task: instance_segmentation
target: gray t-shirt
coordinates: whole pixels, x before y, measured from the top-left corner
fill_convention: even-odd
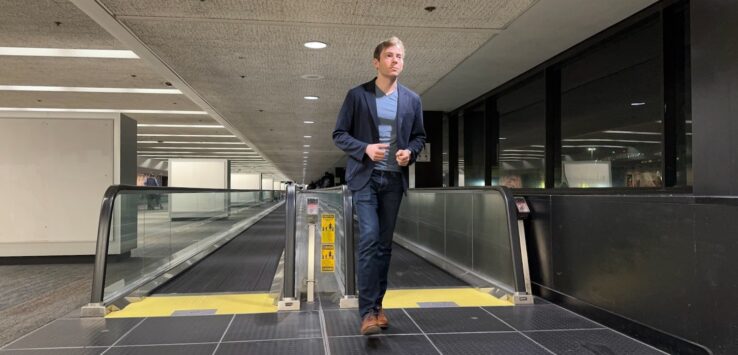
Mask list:
[[[375,91],[376,96],[377,110],[379,121],[378,131],[380,143],[389,143],[389,148],[385,154],[385,159],[375,162],[375,170],[379,170],[401,172],[400,168],[397,163],[395,155],[398,149],[397,144],[397,119],[398,97],[397,90],[386,96],[378,87]]]

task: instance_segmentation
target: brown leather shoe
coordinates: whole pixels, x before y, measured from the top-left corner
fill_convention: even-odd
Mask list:
[[[378,326],[382,329],[386,329],[389,325],[389,321],[383,309],[384,308],[380,308],[377,315],[377,322]]]
[[[376,334],[381,332],[381,328],[379,326],[377,322],[377,318],[374,314],[370,313],[363,317],[361,325],[361,329],[360,331],[362,335],[371,335]]]

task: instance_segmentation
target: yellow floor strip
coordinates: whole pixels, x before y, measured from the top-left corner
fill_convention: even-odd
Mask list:
[[[156,317],[169,317],[176,311],[216,310],[216,314],[234,314],[267,313],[276,312],[277,308],[274,304],[274,299],[268,294],[224,294],[219,295],[175,296],[164,296],[148,297],[138,302],[131,303],[122,310],[108,314],[106,318]]]
[[[511,302],[499,299],[483,291],[473,288],[449,288],[445,289],[410,289],[388,290],[383,301],[383,308],[420,308],[419,303],[432,302],[430,303],[448,302],[452,302],[460,307],[485,306],[513,306]]]
[[[274,304],[274,299],[268,294],[221,294],[219,295],[172,296],[162,296],[148,297],[138,302],[131,303],[124,309],[110,313],[105,317],[110,318],[157,317],[167,317],[178,311],[193,311],[216,310],[214,314],[236,314],[269,313],[277,312],[277,308]],[[499,299],[481,290],[473,288],[445,288],[443,289],[406,289],[388,290],[383,303],[384,308],[419,308],[421,303],[447,303],[462,307],[487,306],[513,306],[511,302]]]

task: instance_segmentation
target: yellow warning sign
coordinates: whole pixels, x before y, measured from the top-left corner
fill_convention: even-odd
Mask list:
[[[333,244],[323,244],[322,247],[321,270],[321,272],[334,272],[335,266],[335,252]]]
[[[335,241],[335,214],[321,214],[321,242],[324,244],[333,244]]]

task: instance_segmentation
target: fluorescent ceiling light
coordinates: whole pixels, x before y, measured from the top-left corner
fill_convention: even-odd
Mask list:
[[[608,131],[603,131],[603,133],[612,134],[624,134],[643,135],[661,135],[661,133],[657,132],[651,132],[631,131],[611,130],[606,130]]]
[[[538,150],[534,150],[516,149],[503,149],[504,152],[525,152],[540,153],[544,153],[544,151]]]
[[[224,128],[224,126],[220,125],[198,125],[176,124],[139,124],[136,126],[141,127],[153,127],[176,128]]]
[[[237,151],[238,152],[228,151],[209,152],[183,151],[169,151],[165,152],[159,151],[143,150],[139,150],[138,153],[141,154],[188,154],[218,154],[241,155],[248,156],[259,155],[255,152],[247,151],[243,152]]]
[[[182,94],[180,90],[176,89],[154,89],[132,88],[115,88],[93,87],[72,87],[50,86],[27,86],[5,85],[0,85],[0,91],[22,91],[45,92],[74,92],[97,93],[125,93],[148,94]]]
[[[562,141],[567,142],[607,142],[630,143],[636,143],[655,144],[659,144],[662,142],[658,141],[651,141],[633,140],[629,140],[607,139],[562,139]]]
[[[203,111],[189,111],[167,110],[144,110],[122,109],[77,109],[55,108],[22,108],[0,107],[0,111],[11,111],[34,112],[61,112],[84,113],[126,113],[149,114],[171,114],[194,115],[207,115],[207,112]]]
[[[634,102],[629,105],[633,106],[640,106],[645,105],[645,102]]]
[[[314,124],[314,121],[304,121],[305,124]]]
[[[137,134],[137,136],[142,137],[188,137],[211,138],[234,138],[237,136],[233,135],[209,135],[187,134]]]
[[[56,57],[74,57],[97,58],[135,59],[139,58],[135,53],[129,50],[109,50],[87,49],[72,49],[50,48],[11,47],[0,47],[0,55],[11,56],[33,56]]]
[[[304,46],[311,49],[322,49],[327,47],[327,44],[323,42],[317,41],[312,41],[304,43]]]
[[[303,145],[303,147],[308,148],[311,146],[309,145]]]
[[[624,149],[631,148],[626,146],[610,145],[562,145],[562,148],[589,148],[593,147],[604,148],[620,148]]]
[[[169,149],[173,150],[180,149],[206,150],[249,150],[252,148],[241,148],[219,147],[150,147],[147,149]]]
[[[238,142],[218,142],[196,141],[139,141],[136,143],[143,144],[204,144],[235,145],[243,145],[246,143]]]
[[[302,137],[309,139],[313,137],[312,136],[307,135],[305,136]]]
[[[320,98],[317,96],[304,96],[304,99],[307,100],[317,100]]]

